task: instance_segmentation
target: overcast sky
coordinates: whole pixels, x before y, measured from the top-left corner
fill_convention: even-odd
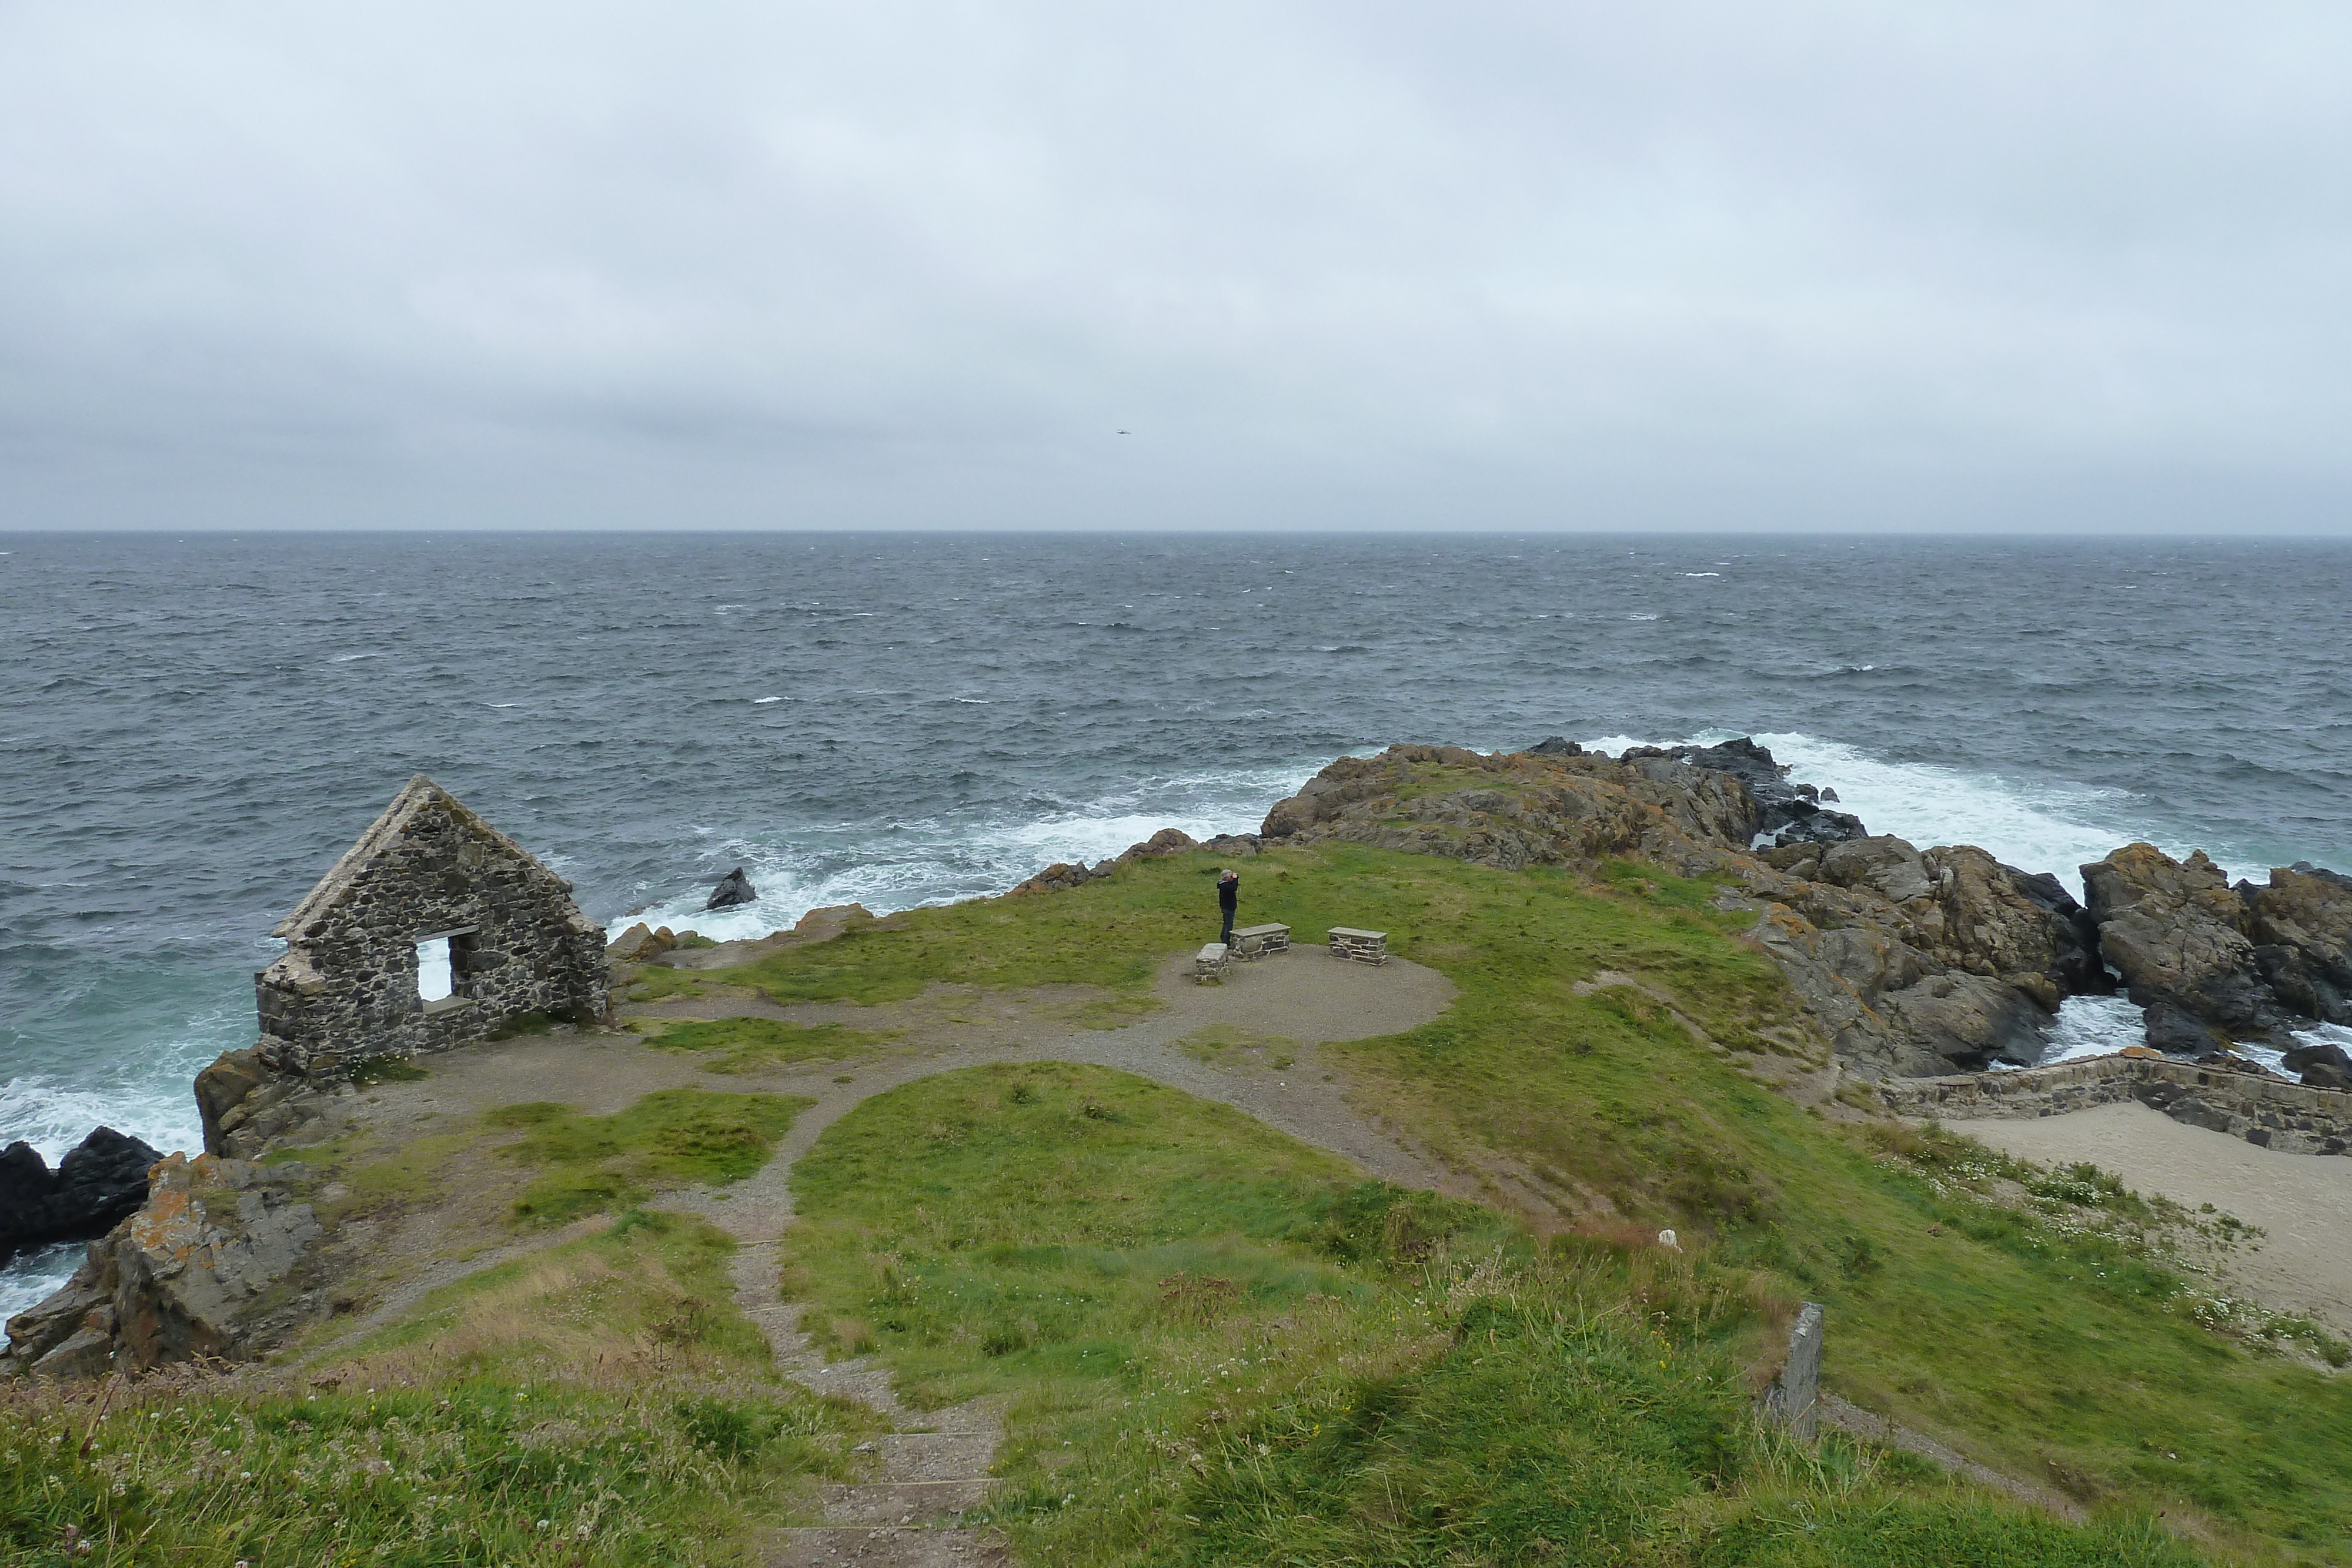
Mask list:
[[[289,4],[0,0],[0,527],[1771,528],[2352,531],[2352,5],[2253,3],[1448,4],[925,5]]]

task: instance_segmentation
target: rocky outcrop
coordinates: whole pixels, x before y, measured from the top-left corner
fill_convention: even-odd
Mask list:
[[[76,1378],[112,1370],[136,1372],[197,1358],[240,1359],[262,1348],[312,1309],[299,1288],[301,1267],[322,1230],[309,1204],[296,1200],[299,1167],[267,1168],[243,1161],[174,1155],[157,1163],[146,1205],[98,1242],[65,1288],[7,1323],[9,1345],[0,1369]]]
[[[1107,859],[1090,867],[1081,862],[1055,862],[1008,891],[1007,896],[1021,896],[1064,890],[1110,875],[1116,871],[1116,861]]]
[[[2159,1048],[2183,1036],[2182,1018],[2193,1019],[2217,1046],[2234,1040],[2267,1040],[2290,1047],[2292,1009],[2284,1007],[2266,978],[2250,929],[2249,898],[2229,886],[2223,873],[2201,851],[2179,862],[2147,843],[2136,842],[2081,869],[2104,959],[2120,974],[2131,1000],[2159,1014],[2158,1024],[2168,1038]],[[2304,889],[2288,887],[2275,905],[2283,926],[2300,911],[2322,901],[2299,896]]]
[[[2053,878],[2024,873],[1971,847],[1922,851],[1897,838],[1870,835],[1852,816],[1821,810],[1808,786],[1790,785],[1769,750],[1745,739],[1713,747],[1634,747],[1617,758],[1565,750],[1485,756],[1454,747],[1398,747],[1371,758],[1341,758],[1267,815],[1265,839],[1304,844],[1331,838],[1447,855],[1513,869],[1528,865],[1590,866],[1635,857],[1687,875],[1734,879],[1766,907],[1755,935],[1783,967],[1827,1038],[1864,1073],[1927,1074],[2039,1059],[2052,1011],[2066,995],[2109,989],[2085,914]]]
[[[759,895],[748,879],[744,868],[738,866],[715,886],[706,904],[706,911],[723,909],[756,902]]]
[[[1769,750],[1745,737],[1713,746],[1629,749],[1620,760],[1665,756],[1693,767],[1723,773],[1741,780],[1758,810],[1751,834],[1769,837],[1775,847],[1795,843],[1832,844],[1865,836],[1866,831],[1859,819],[1847,813],[1823,810],[1822,792],[1811,785],[1789,783],[1790,766],[1778,763]]]
[[[64,1156],[53,1172],[39,1153],[23,1142],[11,1143],[0,1155],[0,1261],[26,1248],[101,1236],[138,1208],[148,1196],[148,1171],[163,1156],[146,1143],[100,1125]]]
[[[2297,1014],[2335,1024],[2352,1024],[2352,878],[2305,862],[2272,870],[2267,888],[2241,883],[2236,889],[2246,907],[2245,933],[2253,946],[2254,963],[2279,1002]]]
[[[624,964],[646,962],[677,946],[677,937],[667,926],[653,928],[641,922],[631,925],[605,949],[608,962]]]
[[[2338,1070],[2325,1051],[2315,1054],[2293,1035],[2312,1021],[2352,1024],[2352,879],[2305,862],[2272,870],[2266,887],[2242,881],[2233,887],[2202,851],[2179,862],[2147,843],[2133,843],[2082,869],[2100,955],[2122,977],[2130,998],[2147,1009],[2147,1043],[2173,1054],[2198,1054],[2242,1040],[2263,1040],[2311,1061],[2324,1081]]]

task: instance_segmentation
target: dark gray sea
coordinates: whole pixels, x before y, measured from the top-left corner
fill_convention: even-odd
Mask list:
[[[0,537],[0,1140],[26,1137],[53,1159],[102,1121],[171,1150],[197,1141],[189,1077],[215,1054],[253,1037],[252,976],[277,950],[266,933],[412,774],[425,771],[572,879],[589,913],[611,922],[637,910],[720,936],[787,925],[812,905],[860,900],[877,912],[1000,890],[1052,861],[1109,855],[1160,826],[1240,831],[1333,757],[1403,740],[1519,747],[1553,733],[1603,746],[1754,733],[1880,832],[1984,845],[2017,865],[2063,873],[2136,837],[2250,873],[2300,858],[2352,868],[2352,542],[1679,537],[453,536]],[[740,862],[764,896],[724,922],[698,916],[703,890]],[[51,1257],[19,1260],[0,1281],[0,1311],[14,1310],[58,1269]]]

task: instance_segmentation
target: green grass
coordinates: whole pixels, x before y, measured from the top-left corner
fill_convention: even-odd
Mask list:
[[[835,1349],[878,1351],[914,1396],[937,1403],[992,1393],[1010,1401],[1009,1487],[993,1510],[1026,1561],[1075,1564],[1654,1563],[2183,1564],[2195,1559],[2136,1521],[2093,1531],[2064,1527],[1834,1443],[1818,1458],[1752,1427],[1747,1365],[1791,1303],[1758,1291],[1753,1271],[1577,1242],[1545,1250],[1482,1208],[1352,1178],[1338,1163],[1236,1113],[1108,1069],[1044,1064],[943,1073],[876,1097],[831,1127],[797,1168],[790,1285],[812,1301]],[[1833,1556],[1802,1555],[1820,1520],[1842,1531]],[[1906,1551],[1874,1544],[1872,1528],[1895,1531]]]
[[[2166,1512],[2246,1561],[2325,1562],[2352,1557],[2352,1384],[2283,1356],[2186,1276],[2096,1227],[2061,1197],[2012,1212],[1914,1158],[1826,1124],[1738,1071],[1746,1055],[1786,1048],[1797,1013],[1776,967],[1739,935],[1749,916],[1714,908],[1717,887],[1629,862],[1589,879],[1548,868],[1516,873],[1336,843],[1258,856],[1246,868],[1247,919],[1288,922],[1304,944],[1335,922],[1389,929],[1392,952],[1445,972],[1461,994],[1443,1019],[1402,1036],[1320,1049],[1367,1087],[1374,1106],[1437,1146],[1486,1150],[1596,1206],[1594,1224],[1674,1225],[1727,1264],[1758,1269],[1830,1308],[1829,1385],[1960,1446],[1989,1463],[2068,1490],[2090,1506]],[[927,977],[981,984],[1090,983],[1140,993],[1160,959],[1198,934],[1214,862],[1202,855],[1139,862],[1068,893],[911,912],[835,943],[782,953],[726,977],[793,999],[871,999],[906,994]],[[1642,982],[1574,992],[1606,969]]]
[[[735,1309],[727,1265],[734,1244],[716,1228],[689,1217],[632,1208],[594,1225],[590,1233],[481,1270],[434,1291],[399,1320],[352,1347],[350,1354],[362,1359],[423,1347],[437,1368],[470,1375],[499,1374],[535,1355],[567,1361],[667,1348],[666,1354],[690,1354],[701,1364],[763,1375],[770,1356],[765,1337]]]
[[[723,1074],[748,1074],[807,1061],[844,1060],[871,1053],[896,1037],[895,1032],[861,1030],[833,1023],[807,1026],[767,1019],[738,1017],[708,1021],[696,1020],[673,1025],[648,1038],[647,1043],[655,1048],[713,1053],[704,1070]]]
[[[747,1517],[774,1513],[802,1478],[841,1474],[857,1427],[838,1408],[800,1393],[778,1389],[670,1394],[579,1381],[551,1366],[524,1375],[339,1386],[327,1391],[147,1383],[120,1391],[102,1413],[58,1387],[19,1384],[0,1392],[0,1558],[24,1568],[155,1568],[181,1564],[378,1563],[406,1568],[472,1568],[489,1563],[572,1568],[741,1563]]]
[[[381,1083],[421,1081],[428,1076],[428,1072],[406,1057],[387,1054],[365,1058],[356,1064],[352,1072],[350,1081],[356,1087],[365,1089]]]
[[[514,1202],[515,1218],[529,1224],[554,1226],[585,1214],[636,1203],[655,1188],[694,1183],[725,1184],[746,1177],[765,1164],[796,1114],[814,1102],[804,1097],[675,1089],[652,1092],[614,1116],[591,1117],[551,1101],[509,1105],[487,1113],[483,1121],[491,1128],[524,1130],[527,1135],[501,1151],[510,1158],[545,1170]]]

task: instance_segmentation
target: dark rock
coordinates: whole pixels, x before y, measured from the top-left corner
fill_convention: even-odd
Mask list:
[[[2298,1072],[2306,1086],[2335,1089],[2352,1089],[2352,1058],[2342,1046],[2332,1042],[2304,1043],[2284,1053],[2283,1064],[2288,1071]]]
[[[1568,740],[1564,737],[1553,736],[1543,740],[1528,749],[1535,755],[1550,756],[1581,756],[1586,754],[1580,745]]]
[[[26,1247],[99,1237],[140,1207],[148,1194],[148,1170],[163,1156],[147,1144],[102,1126],[95,1130],[51,1172],[38,1153],[20,1141],[0,1152],[0,1259]]]
[[[2159,999],[2146,1006],[2144,1020],[2145,1038],[2148,1046],[2169,1056],[2200,1057],[2226,1042],[2226,1038],[2179,1006]]]
[[[1867,831],[1858,818],[1847,813],[1821,810],[1821,792],[1812,786],[1790,784],[1787,766],[1777,763],[1769,749],[1744,737],[1715,746],[1676,747],[1664,753],[1690,766],[1731,775],[1744,784],[1759,810],[1756,832],[1772,835],[1775,844],[1810,843],[1831,844],[1864,837]]]
[[[1967,1070],[1983,1069],[1994,1059],[2025,1066],[2037,1061],[2047,1042],[2044,1032],[2048,1017],[2032,998],[2010,985],[1989,977],[1948,972],[1929,976],[1911,987],[1882,996],[1878,1006],[1899,1019],[1910,1039],[1925,1045],[1954,1066]]]
[[[754,902],[758,899],[757,892],[747,878],[744,868],[738,866],[716,885],[706,904],[706,911],[732,907]]]

